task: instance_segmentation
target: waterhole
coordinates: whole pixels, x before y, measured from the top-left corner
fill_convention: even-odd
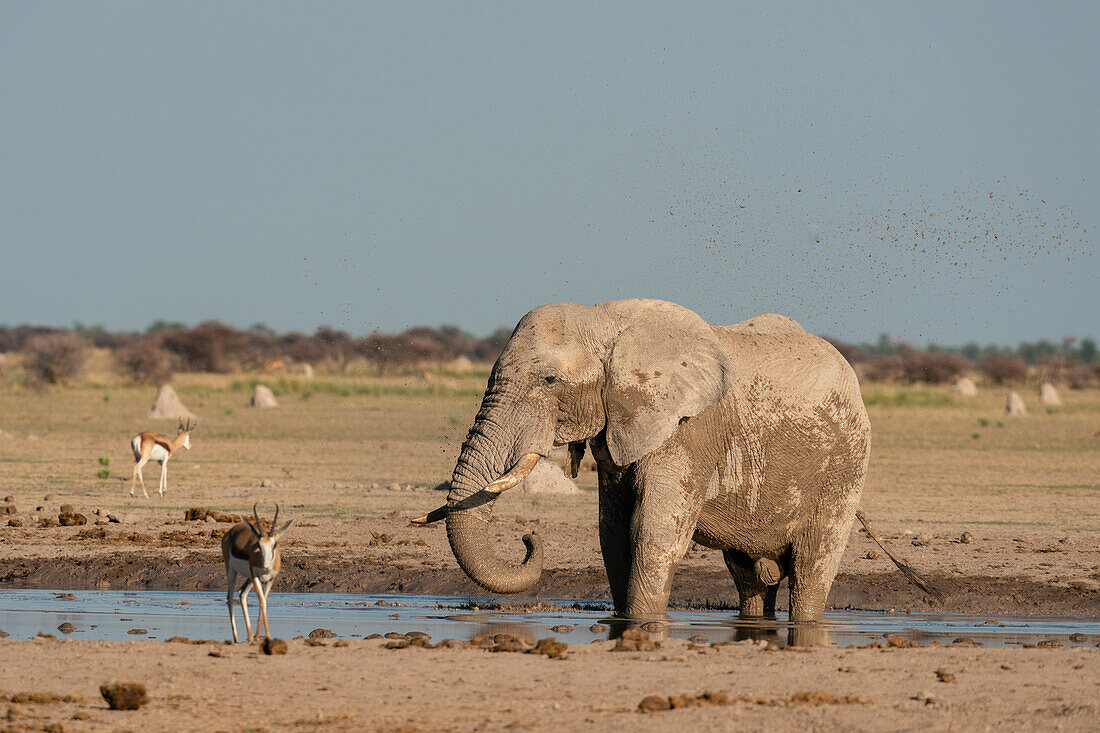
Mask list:
[[[564,599],[534,603],[509,603],[497,600],[418,595],[375,595],[273,592],[268,602],[272,635],[288,639],[323,627],[342,637],[357,638],[377,633],[423,631],[435,639],[450,638],[467,640],[479,635],[506,633],[533,641],[550,635],[570,644],[607,639],[611,610],[606,604]],[[787,624],[783,613],[775,621],[741,620],[736,611],[671,611],[666,633],[677,638],[703,637],[709,642],[752,639],[791,643],[865,644],[892,635],[923,644],[969,639],[985,645],[1020,645],[1056,641],[1066,646],[1100,643],[1100,620],[1094,618],[1008,615],[918,614],[853,611],[828,611],[825,622],[810,628]],[[176,636],[200,639],[229,639],[228,616],[224,593],[151,591],[54,591],[14,589],[0,591],[0,627],[14,639],[29,639],[41,632],[77,639],[109,640],[165,639]],[[255,595],[250,595],[250,612],[254,624],[258,614]],[[244,631],[239,605],[235,610],[239,631]]]

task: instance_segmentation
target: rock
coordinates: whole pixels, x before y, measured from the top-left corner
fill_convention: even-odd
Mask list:
[[[147,629],[141,628],[128,629],[127,634],[132,635],[144,635],[148,633]]]
[[[0,629],[0,639],[6,638],[10,636],[10,634],[2,629]]]
[[[14,497],[9,495],[4,497],[4,502],[9,503],[15,502],[14,501]]]
[[[337,636],[334,631],[324,628],[317,628],[308,633],[308,638],[313,639],[322,639],[333,638]]]
[[[1062,404],[1058,393],[1055,387],[1051,383],[1047,382],[1041,385],[1039,391],[1039,403],[1046,406],[1057,406]]]
[[[926,533],[922,533],[912,540],[911,544],[918,547],[930,545],[932,541],[932,536]]]
[[[108,703],[111,710],[137,710],[148,701],[147,693],[145,686],[139,683],[115,683],[102,685],[100,689],[101,694]]]
[[[75,625],[69,622],[64,622],[57,627],[57,631],[58,630],[65,634],[73,633],[76,629]]]
[[[263,479],[260,484],[260,488],[276,488],[277,486],[274,482],[269,479]]]
[[[570,625],[563,624],[553,626],[550,630],[556,633],[569,633],[573,631],[574,627]]]
[[[264,384],[257,384],[254,389],[250,403],[250,407],[263,408],[274,408],[278,407],[278,403],[272,390]]]
[[[519,485],[516,490],[531,494],[579,494],[580,490],[572,480],[568,478],[559,466],[548,460],[541,460]]]
[[[52,494],[48,494],[43,497],[44,501],[48,502],[53,500],[54,496]]]
[[[940,667],[935,672],[936,675],[940,682],[949,683],[955,681],[956,677],[953,673],[948,672],[945,667]]]
[[[421,639],[430,640],[431,636],[425,632],[419,631],[410,631],[405,634],[404,637],[407,640]]]
[[[978,392],[977,388],[973,381],[966,377],[960,377],[949,390],[951,395],[957,397],[972,397],[977,396]]]
[[[968,531],[964,531],[960,537],[959,542],[963,544],[968,544],[972,542],[973,535]]]
[[[616,646],[611,650],[617,652],[642,651],[653,651],[656,647],[649,634],[644,630],[635,628],[631,628],[624,631],[617,641]]]
[[[406,640],[404,634],[399,632],[387,632],[384,636],[384,638],[394,640]]]
[[[17,518],[10,518],[7,524],[9,527],[13,527],[17,528],[23,526],[23,521]]]
[[[110,523],[125,523],[124,517],[114,514],[108,514],[107,518]]]
[[[1018,393],[1014,391],[1010,391],[1007,395],[1006,400],[1005,415],[1010,416],[1027,416],[1027,411],[1026,406]]]
[[[547,637],[537,641],[535,647],[527,651],[527,653],[544,655],[554,659],[564,659],[567,657],[568,645],[564,643],[556,641],[555,637]]]
[[[638,706],[638,711],[642,713],[650,713],[670,710],[671,706],[668,698],[654,695],[650,695],[642,699]]]
[[[159,388],[153,404],[147,414],[147,418],[151,419],[184,420],[197,420],[197,416],[186,408],[173,388],[169,385],[164,385]]]
[[[594,623],[589,627],[589,631],[593,633],[603,633],[608,631],[608,626],[598,623]]]
[[[60,506],[59,511],[61,513],[75,513],[75,508],[70,504],[64,504]]]
[[[82,514],[71,512],[64,512],[58,515],[58,521],[63,526],[78,526],[85,525],[87,521],[86,517]]]
[[[0,506],[0,514],[9,515],[18,513],[17,509],[14,505],[10,504],[8,505]]]
[[[288,649],[287,644],[284,640],[276,638],[265,637],[261,647],[262,651],[267,655],[285,655]]]

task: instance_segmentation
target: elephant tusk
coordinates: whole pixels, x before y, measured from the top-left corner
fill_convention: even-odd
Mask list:
[[[518,485],[533,469],[541,457],[539,453],[527,453],[509,471],[485,487],[484,491],[499,494]]]
[[[447,517],[449,510],[449,505],[444,505],[425,515],[411,520],[412,524],[425,525],[441,521]]]

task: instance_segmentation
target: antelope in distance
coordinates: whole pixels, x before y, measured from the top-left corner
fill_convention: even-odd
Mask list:
[[[250,644],[258,638],[261,624],[269,638],[270,630],[267,613],[267,599],[271,586],[281,567],[281,558],[278,542],[281,534],[285,533],[293,523],[294,519],[289,520],[280,527],[277,526],[279,507],[277,503],[274,517],[266,534],[253,505],[253,522],[247,519],[228,530],[222,538],[221,544],[227,579],[227,594],[226,599],[234,643],[239,641],[233,611],[234,602],[233,592],[238,574],[245,577],[238,591]],[[260,615],[254,636],[247,607],[247,595],[251,585],[259,599]]]
[[[180,419],[177,435],[173,438],[166,435],[149,432],[142,432],[132,438],[131,445],[136,464],[133,471],[130,496],[135,497],[135,483],[140,480],[144,496],[148,498],[142,474],[142,467],[151,460],[161,463],[161,473],[157,494],[163,496],[166,485],[166,465],[169,459],[181,446],[187,450],[191,449],[190,434],[198,426],[189,419],[186,424]]]

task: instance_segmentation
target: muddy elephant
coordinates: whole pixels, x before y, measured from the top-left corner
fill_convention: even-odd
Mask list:
[[[693,541],[722,551],[740,596],[742,616],[773,614],[778,581],[789,576],[791,621],[820,620],[858,505],[868,463],[871,430],[853,369],[828,342],[807,333],[790,318],[768,313],[732,326],[711,326],[687,308],[666,301],[633,299],[588,306],[564,302],[535,308],[520,320],[492,371],[482,403],[453,472],[447,504],[418,521],[446,520],[448,538],[459,565],[475,581],[494,593],[520,592],[536,584],[542,570],[542,546],[537,534],[525,535],[526,557],[520,564],[500,559],[488,540],[487,527],[495,497],[514,485],[556,446],[568,445],[575,464],[589,447],[598,463],[600,543],[615,612],[629,618],[664,617],[675,568]]]

